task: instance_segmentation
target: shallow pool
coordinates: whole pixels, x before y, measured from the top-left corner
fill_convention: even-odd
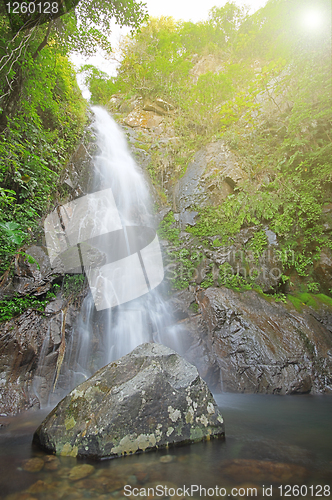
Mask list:
[[[0,428],[0,498],[11,500],[83,499],[88,498],[108,499],[117,498],[184,498],[192,496],[205,498],[272,498],[290,497],[329,498],[332,478],[332,396],[283,396],[228,394],[215,395],[225,420],[226,436],[225,440],[217,440],[99,462],[91,462],[65,457],[50,456],[31,445],[33,433],[47,412],[27,413],[14,418],[1,418],[0,422],[5,423],[5,427]]]

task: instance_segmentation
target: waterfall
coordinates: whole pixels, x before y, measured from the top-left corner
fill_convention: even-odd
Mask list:
[[[163,343],[179,351],[171,313],[156,288],[163,278],[162,257],[154,227],[148,184],[129,151],[124,133],[107,111],[99,107],[93,107],[98,154],[93,158],[95,166],[93,192],[62,207],[48,216],[45,222],[45,231],[49,252],[53,259],[61,259],[66,268],[78,273],[83,265],[91,289],[84,301],[70,341],[66,347],[66,357],[62,369],[62,378],[56,389],[57,393],[54,399],[58,399],[100,368],[126,354],[140,344],[151,341]]]

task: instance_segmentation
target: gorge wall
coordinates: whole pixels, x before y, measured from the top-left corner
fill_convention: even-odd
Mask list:
[[[160,226],[159,235],[163,249],[166,278],[160,290],[173,311],[183,356],[195,365],[212,390],[283,394],[306,393],[324,393],[332,391],[332,299],[325,295],[302,292],[300,287],[306,280],[284,266],[277,235],[267,225],[262,229],[260,225],[241,227],[227,244],[222,241],[222,235],[198,237],[192,229],[200,227],[199,209],[220,206],[228,196],[237,196],[247,175],[239,160],[220,139],[211,141],[197,151],[189,163],[182,178],[174,175],[177,138],[172,125],[176,112],[172,105],[162,100],[124,99],[115,95],[108,106],[123,127],[135,158],[149,180]],[[30,264],[21,255],[16,258],[14,276],[5,276],[0,287],[1,301],[28,295],[43,299],[50,290],[54,292],[43,312],[33,307],[0,324],[0,413],[10,415],[47,402],[60,396],[65,385],[66,374],[70,368],[65,352],[69,345],[75,350],[74,328],[87,289],[84,283],[70,295],[64,288],[65,277],[60,269],[51,269],[44,242],[40,241],[24,250],[36,260]],[[94,151],[93,134],[89,133],[77,150],[64,172],[62,181],[70,187],[69,200],[88,192],[91,186],[92,158]],[[314,263],[312,271],[315,280],[321,284],[321,291],[328,293],[332,286],[332,253],[328,248],[321,252],[320,260]],[[324,212],[326,234],[332,231],[332,204]],[[103,328],[103,314],[96,314],[93,328],[96,339]],[[204,223],[214,224],[207,218]]]

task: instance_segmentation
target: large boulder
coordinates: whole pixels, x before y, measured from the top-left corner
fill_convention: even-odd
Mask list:
[[[139,346],[130,353],[101,369],[93,376],[70,393],[53,409],[34,434],[34,442],[49,451],[61,455],[98,458],[113,457],[156,449],[170,445],[187,443],[224,436],[223,421],[213,397],[206,384],[200,377],[196,368],[183,359],[174,351],[160,344],[147,343]]]
[[[302,308],[301,313],[290,302],[286,304],[278,303],[253,291],[248,291],[241,293],[225,288],[210,288],[198,291],[197,297],[207,334],[201,337],[205,348],[209,355],[205,369],[216,370],[216,363],[219,367],[221,388],[227,392],[266,393],[283,394],[331,392],[332,383],[332,344],[331,307],[322,302],[317,310],[307,306],[298,301]],[[200,373],[204,376],[203,367],[199,366]]]

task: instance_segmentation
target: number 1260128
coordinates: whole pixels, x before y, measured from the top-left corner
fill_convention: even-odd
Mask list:
[[[291,497],[329,497],[331,493],[331,487],[328,485],[314,485],[309,486],[305,485],[282,485],[278,487],[280,496]]]
[[[49,2],[41,1],[39,2],[10,2],[6,3],[7,11],[10,14],[28,14],[28,13],[32,14],[36,13],[43,14],[54,14],[58,13],[59,7],[58,2]]]

